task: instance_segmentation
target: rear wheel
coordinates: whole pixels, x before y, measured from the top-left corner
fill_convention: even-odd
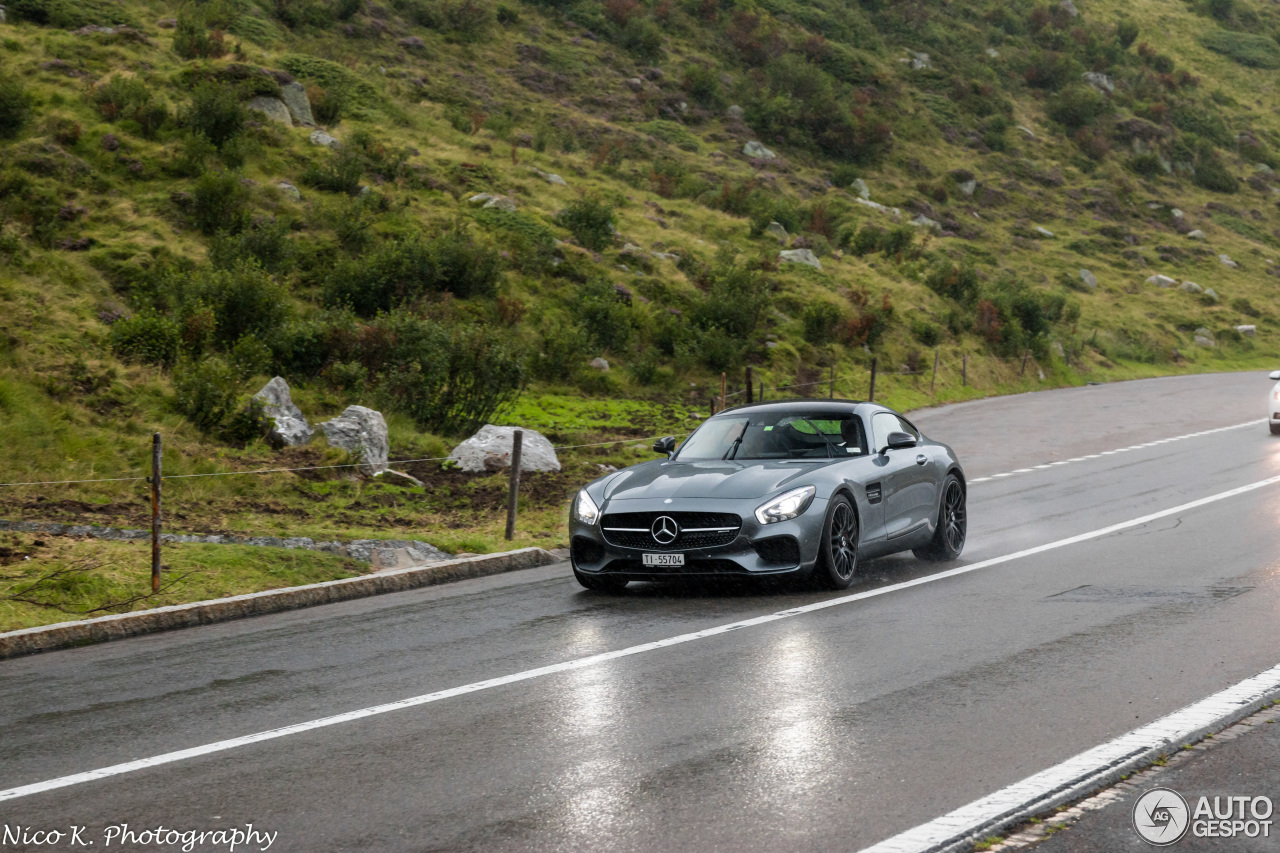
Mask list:
[[[1271,434],[1276,435],[1280,435],[1280,423],[1270,422],[1269,426]]]
[[[629,583],[626,579],[602,575],[591,575],[581,572],[574,568],[574,574],[577,581],[586,589],[603,592],[615,592],[620,591]]]
[[[815,572],[815,580],[822,585],[834,589],[845,589],[852,584],[857,571],[860,528],[857,516],[848,498],[838,494],[830,502],[823,532],[818,562]]]
[[[933,538],[927,546],[912,550],[916,557],[924,560],[935,561],[946,561],[956,559],[963,549],[967,534],[966,494],[963,486],[954,474],[949,474],[944,482],[939,516]]]

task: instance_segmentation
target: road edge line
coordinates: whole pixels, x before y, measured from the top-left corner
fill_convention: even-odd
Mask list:
[[[1154,721],[1003,788],[941,816],[864,849],[859,853],[957,853],[970,850],[979,842],[1056,807],[1074,802],[1119,782],[1122,778],[1183,747],[1223,730],[1264,708],[1280,695],[1280,664]]]
[[[94,644],[136,636],[228,621],[413,589],[559,563],[560,558],[541,548],[531,547],[507,552],[442,561],[419,566],[375,572],[370,574],[301,586],[289,587],[127,613],[35,627],[0,633],[0,660],[64,648]]]

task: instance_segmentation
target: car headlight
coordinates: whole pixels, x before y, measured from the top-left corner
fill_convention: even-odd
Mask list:
[[[575,502],[575,513],[577,518],[582,522],[589,525],[594,524],[598,519],[600,512],[597,506],[585,489],[580,491]]]
[[[816,488],[812,486],[807,486],[787,492],[756,509],[755,514],[757,521],[763,525],[784,521],[794,518],[803,513],[810,505],[816,493]]]

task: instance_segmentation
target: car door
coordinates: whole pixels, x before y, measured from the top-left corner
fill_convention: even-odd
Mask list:
[[[879,475],[879,484],[884,516],[884,531],[886,538],[891,539],[907,533],[916,522],[917,512],[914,503],[918,498],[918,468],[927,467],[915,464],[916,448],[910,448],[886,451],[889,433],[902,431],[901,420],[889,412],[876,412],[871,417],[871,436],[873,452],[873,460]],[[868,483],[869,502],[875,484]]]
[[[916,447],[892,451],[910,459],[912,464],[905,469],[902,479],[901,496],[911,520],[905,527],[904,532],[917,529],[935,522],[939,490],[939,471],[936,456],[938,452],[934,447],[916,445]],[[912,435],[920,443],[923,437],[917,428],[905,419],[895,415],[894,419],[899,423],[897,430]]]

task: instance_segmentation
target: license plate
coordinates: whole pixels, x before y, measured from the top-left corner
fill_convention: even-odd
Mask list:
[[[680,567],[685,565],[685,555],[682,553],[645,553],[643,556],[643,565],[651,567]]]

